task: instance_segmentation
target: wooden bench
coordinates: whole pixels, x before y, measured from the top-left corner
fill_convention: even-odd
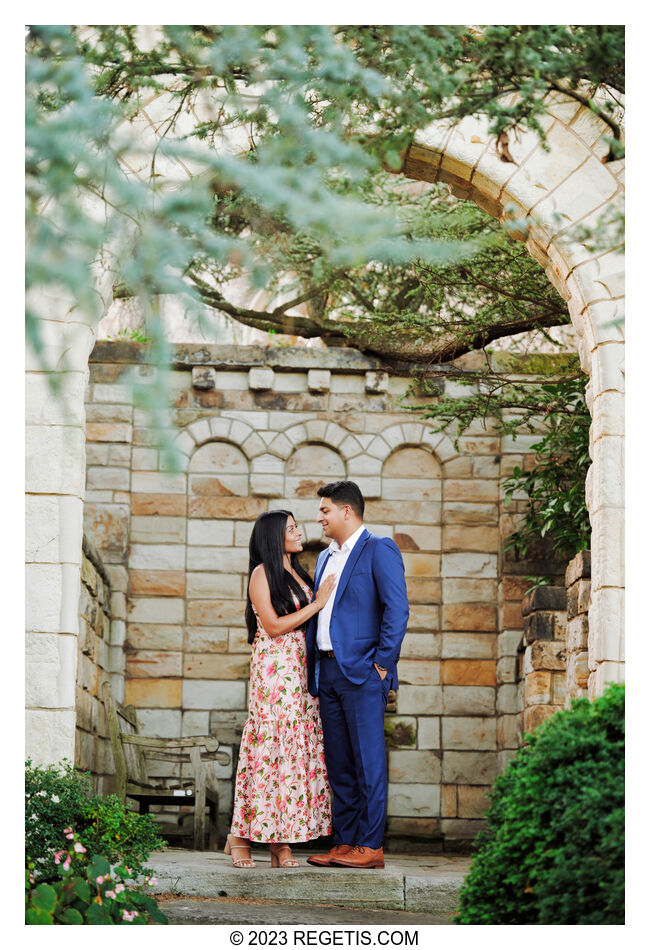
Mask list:
[[[102,696],[105,706],[116,772],[117,794],[124,800],[130,798],[138,802],[140,814],[148,814],[150,805],[194,805],[194,834],[193,845],[195,850],[205,850],[205,809],[209,810],[209,850],[218,850],[218,790],[208,786],[208,778],[204,762],[213,760],[229,765],[230,755],[226,751],[218,752],[219,742],[215,737],[205,736],[170,738],[147,737],[140,734],[134,706],[124,706],[114,700],[109,679],[102,681]],[[154,760],[190,764],[193,774],[190,779],[173,784],[173,780],[166,780],[164,787],[153,785],[148,777],[147,760]]]

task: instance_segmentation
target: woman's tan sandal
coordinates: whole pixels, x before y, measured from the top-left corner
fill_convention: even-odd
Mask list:
[[[227,837],[224,853],[231,856],[233,866],[237,868],[255,868],[256,864],[251,857],[250,844],[243,844],[235,843],[231,840],[233,836],[229,834]],[[237,858],[234,856],[236,851],[244,852],[243,857]]]
[[[278,846],[276,851],[272,844],[270,848],[271,858],[271,868],[296,868],[300,866],[298,861],[293,858],[289,845],[283,844]]]

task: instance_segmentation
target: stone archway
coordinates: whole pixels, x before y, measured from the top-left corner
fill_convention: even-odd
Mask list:
[[[592,590],[589,614],[589,696],[599,695],[607,682],[623,680],[624,530],[623,470],[624,458],[624,388],[623,349],[624,258],[614,250],[593,253],[569,233],[576,224],[593,225],[606,210],[621,207],[624,190],[624,161],[601,163],[608,146],[601,139],[607,128],[590,110],[565,95],[555,93],[547,98],[548,113],[542,121],[551,151],[544,150],[536,133],[521,131],[509,146],[515,164],[501,161],[485,121],[468,116],[454,127],[440,123],[419,133],[405,156],[401,174],[416,180],[447,183],[455,197],[474,201],[481,209],[500,219],[527,220],[527,233],[518,234],[566,302],[577,337],[582,370],[590,376],[587,397],[592,419],[590,442],[591,465],[585,485],[592,529]]]

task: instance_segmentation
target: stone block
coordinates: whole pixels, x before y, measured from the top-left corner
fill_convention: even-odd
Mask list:
[[[523,627],[523,620],[521,612],[521,601],[504,601],[499,609],[499,618],[500,626],[504,628],[510,628]]]
[[[470,660],[450,659],[441,661],[441,681],[444,685],[461,686],[496,686],[496,662],[492,660]]]
[[[441,762],[439,758],[433,751],[411,750],[390,750],[388,754],[388,765],[389,783],[412,783],[432,784],[440,782],[441,774]]]
[[[130,514],[128,506],[120,504],[86,503],[84,507],[84,532],[96,547],[104,560],[113,555],[123,557],[128,547],[129,541],[129,522]]]
[[[204,599],[228,597],[241,597],[242,589],[242,577],[238,574],[226,574],[211,572],[189,572],[187,576],[187,593],[188,599]]]
[[[443,524],[458,524],[473,525],[477,524],[494,525],[498,524],[498,510],[496,504],[484,504],[472,502],[452,502],[446,499],[442,507]]]
[[[25,706],[59,708],[74,707],[77,666],[77,654],[78,646],[76,637],[54,633],[27,633],[25,640]]]
[[[552,677],[550,671],[534,670],[526,675],[524,691],[525,707],[533,705],[546,705],[552,703]]]
[[[389,749],[393,748],[415,748],[417,744],[417,729],[418,721],[415,717],[397,716],[390,715],[385,717],[384,722],[384,732],[386,744]]]
[[[88,442],[131,443],[133,429],[131,424],[123,422],[88,422],[86,426],[86,437]]]
[[[451,604],[443,603],[442,610],[442,629],[460,632],[476,632],[480,631],[495,632],[497,628],[497,607],[472,604]]]
[[[529,658],[530,670],[565,670],[566,666],[566,647],[564,641],[542,641],[534,643],[527,648],[525,656]]]
[[[436,554],[418,554],[404,553],[402,557],[405,569],[405,573],[407,577],[422,577],[424,578],[440,576],[440,555]]]
[[[225,548],[188,546],[186,564],[188,572],[197,571],[213,571],[223,573],[243,573],[248,571],[248,552],[241,548]]]
[[[133,516],[131,520],[131,541],[149,543],[184,543],[186,539],[186,519],[182,517],[138,516]]]
[[[499,495],[499,486],[498,481],[491,479],[446,479],[443,484],[443,502],[469,502],[480,503],[497,502]]]
[[[129,678],[136,678],[151,677],[155,678],[170,677],[179,677],[184,675],[182,664],[183,658],[181,652],[155,651],[128,652],[126,659],[126,673]]]
[[[186,592],[186,576],[184,571],[146,570],[132,570],[130,574],[130,595],[169,596],[184,597]]]
[[[442,746],[445,750],[468,750],[475,751],[496,749],[496,719],[489,717],[480,717],[476,716],[460,717],[445,716],[442,720]]]
[[[566,681],[569,695],[579,695],[574,691],[579,690],[583,691],[587,689],[589,676],[588,657],[587,651],[582,652],[570,653],[567,659]]]
[[[140,709],[137,714],[141,733],[146,736],[164,738],[177,738],[181,736],[181,711],[177,709],[170,710],[164,709]]]
[[[472,819],[481,818],[490,806],[490,801],[487,797],[487,793],[491,790],[491,786],[484,786],[458,785],[457,815],[459,819]]]
[[[522,720],[519,714],[501,715],[497,720],[497,748],[502,749],[506,748],[513,749],[519,749],[522,743]]]
[[[248,384],[249,388],[255,391],[264,391],[273,389],[274,385],[275,375],[274,370],[268,367],[254,367],[249,370],[248,377]]]
[[[394,525],[394,539],[400,551],[431,551],[440,552],[441,532],[440,527],[431,525],[422,527],[417,525]]]
[[[185,494],[187,489],[187,480],[185,474],[161,472],[133,472],[131,478],[131,489],[133,493],[154,494]]]
[[[494,604],[497,599],[497,581],[493,579],[467,578],[443,578],[443,601],[446,605],[455,604]]]
[[[246,684],[242,682],[236,682],[205,680],[196,679],[184,681],[182,691],[182,705],[184,709],[225,710],[246,709]]]
[[[152,708],[173,709],[181,706],[182,692],[182,680],[167,678],[156,679],[152,678],[141,678],[137,679],[127,679],[125,683],[125,705],[133,705],[137,708]]]
[[[566,610],[567,620],[570,621],[581,614],[587,614],[590,605],[591,595],[591,579],[578,579],[569,588],[567,592],[567,605]]]
[[[436,685],[428,686],[407,685],[399,688],[397,695],[398,710],[400,715],[408,714],[425,715],[431,714],[438,715],[442,712],[442,692],[441,687]]]
[[[440,652],[440,638],[435,636],[433,632],[429,633],[407,633],[402,642],[401,649],[401,657],[403,660],[412,659],[435,659],[439,658]]]
[[[187,511],[187,499],[185,495],[161,493],[138,493],[131,496],[131,515],[185,516]]]
[[[554,705],[535,705],[529,707],[524,710],[524,714],[523,729],[524,733],[532,733],[537,726],[546,719],[558,711],[558,707]]]
[[[505,574],[501,578],[501,596],[504,601],[517,601],[521,611],[521,603],[527,590],[530,586],[530,581],[528,578]]]
[[[438,817],[440,813],[440,789],[439,785],[421,784],[388,783],[388,812],[391,816],[418,817]]]
[[[82,427],[62,426],[26,426],[25,434],[26,467],[25,472],[25,489],[29,494],[76,495],[79,499],[83,497],[85,477],[85,436]]]
[[[189,626],[185,628],[184,643],[184,650],[189,654],[217,653],[222,654],[228,650],[228,642],[229,636],[227,627],[193,627]]]
[[[207,518],[255,520],[260,514],[267,510],[267,502],[262,498],[224,497],[194,497],[189,499],[188,513],[191,518]]]
[[[438,823],[436,819],[422,818],[415,818],[393,817],[389,816],[387,822],[387,833],[389,837],[404,838],[404,837],[430,839],[434,836],[438,828]]]
[[[384,393],[388,391],[389,381],[389,377],[387,373],[378,371],[370,371],[365,373],[365,391],[369,393]]]
[[[567,689],[566,672],[553,672],[552,674],[552,702],[557,705],[564,705],[567,693]]]
[[[442,690],[443,715],[494,715],[495,709],[495,689],[487,686],[465,686],[443,685]]]
[[[441,748],[440,735],[440,717],[423,716],[419,716],[417,720],[417,744],[419,749],[432,749],[437,750]]]
[[[420,525],[437,525],[440,520],[440,504],[436,502],[379,501],[371,499],[366,503],[365,514],[367,521],[391,524],[403,524],[409,522],[414,522]]]
[[[188,679],[203,679],[226,680],[248,679],[250,662],[248,657],[238,656],[234,657],[217,652],[208,653],[186,653],[183,658],[183,676]]]
[[[130,472],[126,469],[102,466],[97,467],[88,467],[86,475],[86,487],[89,489],[101,489],[122,490],[126,491],[130,490],[131,478]]]
[[[553,611],[537,611],[524,618],[524,635],[527,643],[543,640],[552,641],[557,637],[556,618],[557,614]]]
[[[567,610],[567,593],[565,587],[553,586],[542,586],[534,589],[524,596],[522,604],[522,616],[525,618],[534,611],[563,611]]]
[[[181,736],[210,736],[209,725],[210,712],[206,711],[191,710],[183,712],[182,719],[182,727]]]
[[[307,376],[307,384],[310,392],[329,392],[331,385],[331,372],[327,370],[309,369]]]
[[[197,390],[206,391],[214,390],[216,386],[216,371],[213,367],[199,366],[194,366],[192,369],[192,387]]]
[[[241,624],[245,610],[245,601],[239,600],[196,600],[187,602],[187,624],[194,626],[215,626],[220,627]]]
[[[497,656],[497,638],[495,634],[489,633],[467,633],[445,632],[441,636],[442,642],[441,657],[445,660],[467,659],[472,660],[490,659],[494,660]]]
[[[496,752],[489,752],[445,751],[443,756],[442,769],[442,779],[444,783],[463,785],[490,785],[497,774]]]
[[[185,606],[185,601],[179,598],[162,597],[156,598],[135,597],[129,600],[127,617],[129,621],[136,623],[171,624],[175,624],[184,622]]]
[[[109,642],[111,646],[123,648],[126,641],[126,625],[124,621],[120,620],[112,620],[110,626]]]
[[[591,552],[588,550],[583,550],[578,553],[569,563],[566,570],[565,579],[565,586],[568,588],[577,581],[583,579],[587,579],[591,577]]]
[[[440,682],[440,664],[437,660],[417,659],[410,660],[402,658],[399,662],[398,669],[398,674],[401,686],[409,685],[422,686],[438,685]]]
[[[239,653],[250,654],[251,646],[248,642],[248,630],[245,628],[228,628],[228,652],[233,653]]]
[[[456,578],[475,577],[491,578],[497,576],[497,556],[490,554],[464,554],[443,554],[441,564],[441,575],[443,579],[452,577]]]
[[[80,498],[69,496],[25,495],[25,562],[56,563],[63,561],[71,563],[79,563],[81,559],[81,543],[83,512],[83,504]]]
[[[517,684],[511,684],[503,684],[498,687],[496,699],[496,711],[498,715],[511,714],[515,714],[519,712],[520,708],[520,701],[519,688]]]
[[[499,552],[499,535],[498,526],[491,527],[487,526],[475,527],[468,525],[451,524],[443,526],[442,535],[442,552],[479,552],[486,553]]]
[[[457,816],[457,785],[442,784],[441,789],[441,817],[446,818],[453,818]]]
[[[441,584],[440,580],[408,577],[406,580],[408,603],[413,606],[439,604],[441,597]]]
[[[497,684],[512,683],[516,681],[517,677],[517,666],[518,658],[515,656],[503,656],[497,662]]]

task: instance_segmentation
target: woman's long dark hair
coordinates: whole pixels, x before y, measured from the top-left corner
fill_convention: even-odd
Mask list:
[[[296,607],[290,592],[295,593],[301,608],[310,602],[304,590],[284,567],[283,558],[285,553],[284,542],[288,516],[293,518],[292,512],[285,510],[276,510],[260,514],[254,525],[249,544],[249,571],[247,589],[247,602],[245,616],[248,632],[248,642],[253,643],[257,627],[257,620],[251,604],[249,590],[250,578],[254,569],[262,562],[270,589],[271,603],[278,616],[285,616],[296,611]],[[299,562],[296,554],[291,554],[290,559],[293,570],[313,589],[313,580]]]

